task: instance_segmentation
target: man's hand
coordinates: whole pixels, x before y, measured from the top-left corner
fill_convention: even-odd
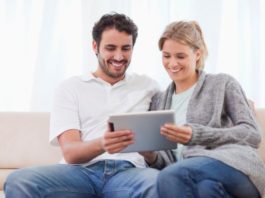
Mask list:
[[[111,154],[120,152],[121,151],[127,147],[129,145],[134,143],[134,137],[132,132],[128,130],[124,130],[120,131],[106,131],[102,139],[102,145],[105,151]]]

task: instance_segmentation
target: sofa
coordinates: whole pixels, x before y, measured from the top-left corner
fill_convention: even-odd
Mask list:
[[[0,112],[0,198],[4,197],[3,189],[3,185],[6,178],[8,174],[17,169],[30,166],[41,165],[45,165],[54,163],[58,163],[61,157],[61,153],[59,147],[54,147],[49,145],[48,139],[49,125],[49,112]]]
[[[61,157],[61,153],[59,147],[54,147],[50,146],[48,142],[49,122],[49,112],[0,112],[0,198],[4,197],[3,189],[3,185],[6,178],[8,174],[17,169],[30,166],[41,165],[45,165],[54,163],[58,163]],[[264,135],[265,135],[265,108],[261,108],[256,110],[256,116]],[[265,161],[265,138],[260,146],[259,151],[264,161]]]

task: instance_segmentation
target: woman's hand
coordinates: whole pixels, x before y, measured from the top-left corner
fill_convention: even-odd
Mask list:
[[[188,126],[179,126],[172,124],[166,124],[162,126],[160,131],[161,135],[165,136],[168,140],[178,143],[185,144],[189,142],[191,140],[192,136],[192,128]]]

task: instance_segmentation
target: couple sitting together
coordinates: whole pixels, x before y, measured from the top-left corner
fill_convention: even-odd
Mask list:
[[[123,14],[111,13],[102,16],[100,20],[94,25],[92,33],[93,37],[92,46],[98,60],[98,66],[96,71],[80,76],[71,78],[61,83],[55,92],[54,103],[51,114],[51,123],[50,140],[53,145],[60,145],[64,159],[61,164],[46,166],[24,168],[16,171],[9,175],[4,185],[5,198],[93,198],[101,197],[110,198],[170,198],[177,197],[210,198],[214,197],[227,198],[258,198],[265,195],[265,167],[257,151],[261,138],[260,132],[246,97],[239,83],[231,76],[224,74],[207,74],[202,70],[207,56],[207,49],[200,26],[194,21],[179,21],[171,23],[166,27],[157,44],[162,54],[162,63],[172,82],[164,92],[160,92],[155,81],[144,75],[125,74],[130,63],[134,46],[138,33],[137,27],[131,19]],[[132,130],[122,130],[111,132],[108,126],[109,114],[170,109],[175,112],[175,123],[165,123],[160,130],[161,135],[178,145],[176,150],[121,153],[127,146],[134,143],[134,135]]]

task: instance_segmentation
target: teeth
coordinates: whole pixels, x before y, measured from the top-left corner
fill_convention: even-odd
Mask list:
[[[123,66],[124,63],[122,62],[111,62],[109,63],[115,67],[119,67]]]
[[[177,69],[171,69],[171,72],[178,72],[182,69],[179,68]]]
[[[113,66],[118,67],[122,66],[123,64],[112,63]]]

